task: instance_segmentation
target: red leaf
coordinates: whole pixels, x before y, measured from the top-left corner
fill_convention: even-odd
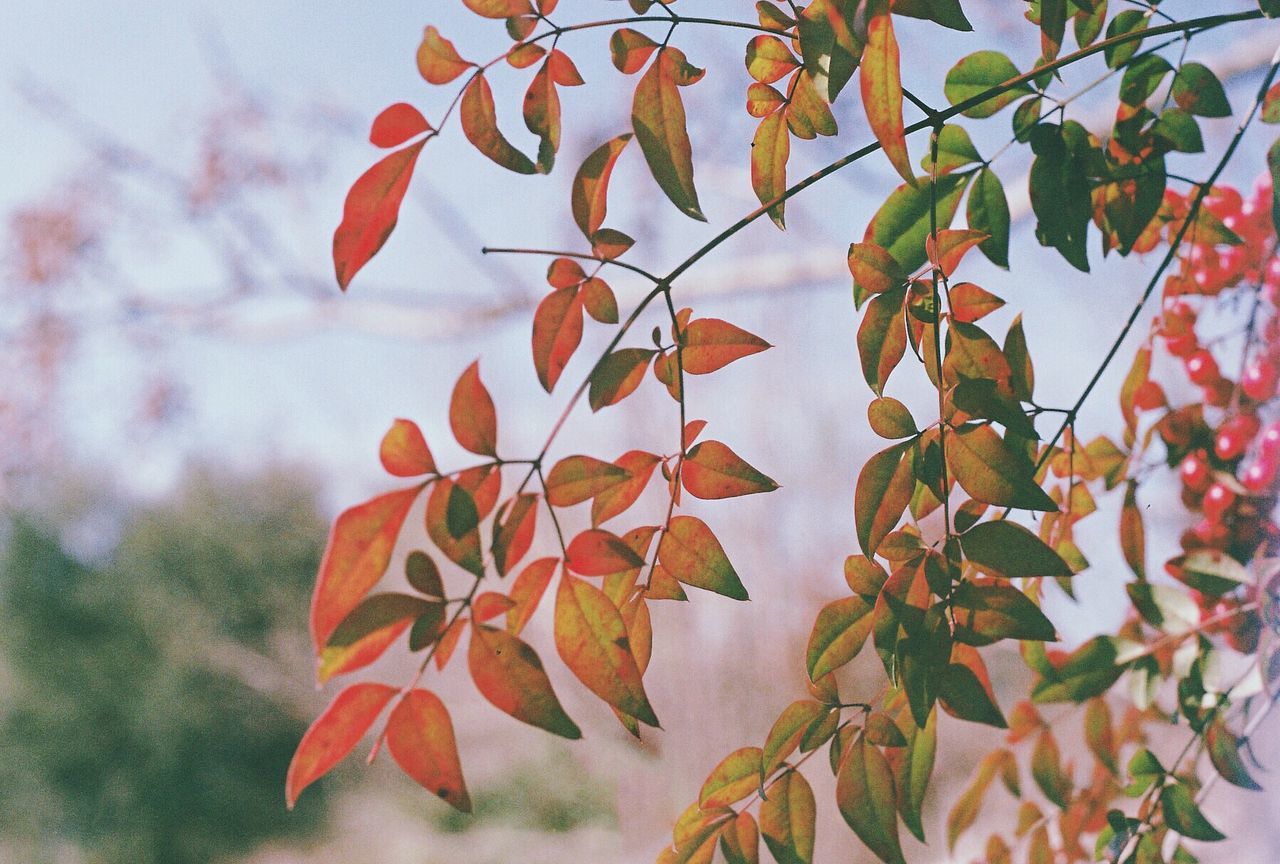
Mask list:
[[[917,183],[913,172],[905,140],[902,106],[903,96],[900,77],[900,62],[898,45],[894,32],[887,0],[869,0],[867,7],[867,41],[861,62],[860,86],[863,104],[870,126],[894,167],[911,187]]]
[[[638,555],[620,538],[610,532],[600,529],[590,529],[579,534],[569,543],[566,554],[566,565],[574,572],[588,576],[602,576],[643,566],[645,560]]]
[[[512,610],[516,604],[512,598],[497,592],[488,591],[480,593],[472,602],[472,620],[478,622],[484,622]]]
[[[535,174],[538,170],[534,163],[507,140],[498,129],[496,111],[492,91],[484,75],[478,74],[466,85],[460,106],[460,119],[465,136],[480,152],[504,168],[520,174]]]
[[[545,297],[536,310],[533,322],[532,348],[535,368],[540,382],[547,392],[551,392],[580,343],[583,331],[583,306],[579,290],[575,285],[557,289]]]
[[[486,456],[497,457],[497,424],[495,407],[490,395],[480,378],[478,360],[466,369],[456,384],[452,395],[449,412],[450,423],[454,436],[463,447],[471,452]]]
[[[596,526],[620,514],[630,508],[644,491],[660,458],[644,451],[634,450],[624,454],[616,460],[615,464],[631,474],[626,481],[612,486],[596,495],[592,505],[592,525]]]
[[[657,352],[653,349],[637,348],[624,348],[609,354],[600,361],[592,372],[590,378],[589,403],[593,411],[615,404],[634,392],[642,381],[648,364]]]
[[[420,491],[420,486],[387,494],[343,512],[335,521],[321,562],[311,606],[310,627],[316,653],[320,654],[334,629],[357,605],[386,572],[396,540],[409,510]]]
[[[463,776],[452,723],[446,707],[435,694],[422,688],[408,692],[390,714],[386,731],[386,743],[392,757],[411,778],[461,812],[471,813],[472,807]]]
[[[613,33],[610,39],[611,59],[616,68],[625,74],[633,74],[642,68],[659,45],[643,33],[630,28],[621,28]]]
[[[518,575],[510,590],[510,598],[516,602],[507,612],[507,630],[517,636],[529,621],[548,585],[559,559],[554,557],[547,557],[532,562]]]
[[[584,235],[589,238],[602,226],[607,210],[607,192],[612,171],[619,156],[633,136],[629,132],[609,140],[592,152],[583,163],[574,178],[571,195],[572,211],[576,222]]]
[[[770,343],[728,322],[713,318],[701,318],[689,322],[683,332],[683,349],[681,353],[685,372],[689,374],[706,374],[716,371],[734,361],[771,348]]]
[[[420,141],[385,157],[368,170],[353,184],[345,200],[343,218],[333,237],[333,255],[337,280],[341,289],[346,290],[354,276],[382,247],[396,225],[400,206],[406,192],[417,160],[425,141]]]
[[[405,477],[438,473],[434,460],[420,429],[413,421],[405,419],[396,419],[382,440],[380,448],[380,460],[385,470],[394,476]]]
[[[324,775],[351,752],[397,691],[393,687],[375,683],[361,683],[352,685],[341,691],[324,711],[315,720],[302,738],[289,766],[286,781],[286,800],[291,810],[302,790]]]
[[[416,136],[431,130],[431,126],[419,111],[413,106],[406,103],[395,103],[382,111],[374,120],[370,134],[370,141],[376,146],[384,148],[396,147]]]
[[[526,127],[540,139],[537,163],[537,169],[542,173],[549,173],[553,166],[555,155],[559,147],[561,132],[561,116],[560,101],[548,59],[540,68],[532,80],[524,98],[523,113]]]
[[[439,85],[451,82],[473,65],[460,57],[451,41],[442,37],[434,26],[427,26],[417,53],[417,64],[421,75],[428,83]]]
[[[711,440],[700,443],[690,449],[681,469],[681,480],[685,489],[697,498],[708,499],[718,499],[771,491],[778,488],[777,483],[744,461],[726,445],[718,441]]]
[[[962,282],[951,287],[949,294],[951,315],[955,320],[967,323],[975,322],[1003,306],[1004,300],[969,282]]]
[[[554,692],[539,657],[532,647],[510,633],[477,623],[474,627],[468,654],[468,663],[473,680],[483,696],[496,707],[517,719],[569,739],[581,738],[581,731],[565,713]]]
[[[529,0],[463,0],[464,5],[473,12],[483,17],[494,19],[509,18],[533,14],[533,8]]]
[[[946,278],[951,276],[967,252],[991,237],[988,233],[969,229],[946,229],[938,232],[936,245],[932,236],[926,237],[926,250],[930,261]]]
[[[500,575],[505,576],[530,548],[536,528],[537,495],[524,493],[503,505],[495,518],[492,547],[494,563]]]

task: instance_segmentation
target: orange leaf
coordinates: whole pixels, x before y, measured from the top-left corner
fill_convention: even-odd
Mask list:
[[[566,565],[574,572],[588,576],[601,576],[643,566],[644,559],[619,537],[602,529],[592,529],[580,533],[569,543],[566,554]]]
[[[352,751],[397,691],[393,687],[375,683],[359,683],[342,690],[312,724],[302,738],[289,766],[286,781],[286,800],[291,810],[302,790],[329,771]]]
[[[651,477],[654,469],[660,460],[656,455],[634,449],[624,454],[616,460],[615,464],[628,472],[630,476],[623,482],[597,493],[592,504],[592,525],[596,526],[624,512],[631,507],[643,492]]]
[[[386,571],[398,535],[409,510],[420,490],[420,486],[386,494],[343,512],[335,521],[321,562],[311,606],[310,628],[317,655],[321,652],[338,623],[355,608]]]
[[[693,76],[679,51],[663,47],[657,53],[656,59],[641,79],[635,91],[632,109],[633,129],[653,176],[664,193],[685,214],[700,221],[707,221],[701,211],[694,182],[691,144],[687,133],[685,112],[678,87]]]
[[[417,617],[429,611],[434,604],[420,597],[398,593],[385,593],[368,596],[341,621],[329,637],[321,654],[318,670],[318,681],[322,685],[335,675],[345,673],[372,663],[404,632]]]
[[[709,527],[697,517],[682,515],[672,518],[659,543],[658,558],[664,568],[680,582],[717,593],[732,599],[747,600],[748,594],[719,542]]]
[[[446,478],[437,481],[428,498],[425,516],[425,526],[429,537],[449,560],[479,577],[484,571],[478,527],[480,516],[473,496],[458,484]]]
[[[689,374],[706,374],[716,371],[734,361],[771,348],[770,343],[734,325],[720,319],[710,318],[701,318],[689,322],[683,331],[683,349],[681,353],[685,372]]]
[[[532,14],[534,10],[529,0],[463,0],[464,5],[473,12],[483,17],[494,19],[509,18]]]
[[[867,4],[867,43],[862,57],[860,81],[862,100],[869,124],[894,167],[910,186],[917,186],[905,140],[902,105],[903,97],[900,76],[899,48],[894,32],[887,0],[870,0]]]
[[[442,37],[434,26],[427,26],[417,53],[417,64],[421,75],[428,83],[439,85],[451,82],[473,65],[460,57],[451,41]]]
[[[689,450],[680,473],[684,488],[693,496],[703,499],[718,499],[771,491],[778,488],[777,483],[748,464],[726,445],[719,441],[709,440],[698,444]]]
[[[569,739],[581,738],[581,731],[565,713],[554,692],[539,657],[531,646],[506,631],[475,623],[468,653],[468,663],[472,677],[481,694],[496,707],[521,721]]]
[[[507,612],[515,607],[515,601],[511,598],[498,592],[487,591],[479,594],[472,603],[472,619],[477,622],[484,622]]]
[[[395,103],[382,111],[374,120],[370,134],[370,142],[379,147],[386,148],[399,146],[415,136],[431,130],[429,123],[415,107],[406,103]]]
[[[800,63],[784,42],[776,36],[768,35],[758,35],[749,41],[746,49],[745,64],[749,75],[758,82],[765,85],[772,84],[799,67]]]
[[[938,232],[936,245],[932,236],[926,237],[926,249],[929,260],[946,277],[950,277],[968,251],[979,245],[990,237],[989,233],[968,229],[946,229]]]
[[[464,618],[458,618],[452,622],[437,640],[434,658],[438,670],[443,670],[448,663],[452,656],[468,620]]]
[[[762,768],[762,751],[760,747],[749,746],[738,749],[724,758],[712,771],[701,788],[698,800],[699,807],[705,810],[733,805],[758,789],[764,779]]]
[[[624,348],[606,355],[592,371],[590,378],[589,403],[593,411],[617,403],[632,393],[642,381],[649,362],[657,352],[653,349],[637,348]]]
[[[530,159],[511,144],[498,129],[496,111],[492,91],[483,74],[476,74],[465,88],[460,106],[460,119],[465,136],[481,153],[503,167],[520,174],[533,174],[538,172],[538,168]]]
[[[565,572],[562,576],[556,599],[554,633],[557,650],[565,664],[586,687],[610,705],[650,726],[659,726],[658,721],[644,691],[640,670],[632,651],[627,628],[620,613],[609,598],[598,588]]]
[[[549,583],[559,559],[553,556],[536,560],[528,565],[516,578],[510,590],[510,597],[516,603],[507,612],[507,630],[517,636],[531,618]]]
[[[591,499],[600,493],[629,480],[631,474],[624,468],[589,456],[577,455],[559,460],[546,477],[546,494],[548,503],[560,507],[572,506]]]
[[[659,45],[643,33],[630,28],[621,28],[613,33],[610,39],[611,59],[616,68],[625,74],[633,74],[642,68]]]
[[[526,127],[540,139],[537,163],[539,173],[550,173],[561,138],[561,110],[559,97],[551,70],[551,62],[549,58],[540,68],[532,80],[524,98],[523,113]]]
[[[757,118],[763,118],[775,112],[786,103],[785,97],[777,89],[765,84],[754,83],[748,86],[746,108],[750,115]]]
[[[954,320],[969,323],[975,322],[1003,306],[1004,300],[969,282],[962,282],[951,287],[949,294],[951,314]]]
[[[540,383],[547,392],[551,392],[580,343],[583,331],[583,306],[579,290],[575,285],[555,290],[545,297],[536,310],[533,321],[532,347],[534,364]]]
[[[461,812],[470,813],[472,807],[463,776],[452,723],[447,709],[435,694],[424,689],[415,689],[406,694],[391,712],[386,729],[386,743],[392,758],[414,780]]]
[[[417,424],[408,419],[396,419],[382,440],[380,448],[380,460],[385,470],[395,476],[404,477],[438,473],[434,460],[421,431]]]
[[[505,576],[526,553],[531,545],[536,527],[537,495],[524,493],[503,505],[499,510],[494,523],[492,549],[495,567],[501,576]]]
[[[576,222],[584,235],[589,238],[602,226],[607,210],[607,192],[612,171],[619,156],[633,136],[629,132],[609,140],[592,152],[583,163],[574,178],[571,195],[572,211]]]
[[[343,218],[333,236],[333,256],[337,281],[344,292],[356,273],[378,252],[392,232],[398,220],[398,214],[418,157],[424,145],[425,139],[392,153],[375,164],[353,184],[345,200]]]
[[[449,412],[450,423],[454,436],[463,447],[471,452],[486,456],[497,457],[497,423],[495,407],[490,394],[480,378],[478,360],[467,368],[459,379],[453,391]]]
[[[851,244],[848,255],[848,266],[856,284],[869,293],[876,294],[886,292],[902,286],[907,280],[907,276],[898,263],[888,251],[873,242]]]

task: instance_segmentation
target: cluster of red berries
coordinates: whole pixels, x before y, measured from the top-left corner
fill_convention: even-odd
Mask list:
[[[1271,210],[1272,189],[1269,178],[1259,182],[1248,199],[1232,188],[1215,187],[1202,204],[1208,215],[1188,231],[1179,258],[1179,271],[1166,280],[1163,309],[1155,330],[1169,355],[1180,360],[1187,380],[1201,390],[1202,399],[1168,412],[1157,427],[1183,480],[1183,502],[1203,517],[1181,537],[1184,550],[1215,549],[1247,565],[1258,554],[1274,554],[1280,547],[1280,526],[1275,521],[1280,463],[1280,421],[1273,416],[1280,375],[1280,265]],[[1234,382],[1224,374],[1211,345],[1202,344],[1197,318],[1226,293],[1245,295],[1250,309],[1241,371]],[[1200,597],[1203,620],[1233,619],[1221,628],[1233,646],[1243,651],[1255,651],[1262,624],[1256,611],[1231,618],[1231,611],[1250,601],[1254,593],[1250,585],[1245,597]],[[1152,410],[1169,405],[1163,387],[1149,379],[1134,391],[1134,408]],[[1165,194],[1171,232],[1189,211],[1189,201],[1173,192]],[[1244,241],[1235,245],[1221,242],[1231,236],[1221,230],[1223,226]],[[1212,235],[1203,243],[1197,235]]]

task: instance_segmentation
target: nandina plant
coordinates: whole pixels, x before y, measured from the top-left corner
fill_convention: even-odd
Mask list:
[[[1183,20],[1154,3],[1109,8],[1106,0],[1034,0],[1024,10],[1041,52],[1018,63],[993,46],[970,53],[945,75],[946,106],[928,104],[904,87],[896,23],[909,16],[955,31],[973,30],[959,0],[821,0],[755,4],[755,15],[733,20],[687,15],[675,0],[632,0],[605,20],[568,17],[602,5],[541,0],[462,0],[470,11],[507,31],[510,47],[479,62],[429,26],[416,56],[423,79],[455,95],[433,124],[417,107],[396,103],[374,118],[370,142],[389,151],[351,187],[332,248],[338,284],[344,290],[388,240],[424,147],[454,127],[495,164],[521,174],[551,173],[561,142],[560,88],[586,85],[571,56],[580,35],[604,30],[614,67],[635,80],[630,126],[594,146],[574,175],[568,211],[583,237],[576,251],[487,250],[547,258],[548,292],[532,317],[532,362],[540,385],[554,395],[588,325],[612,332],[536,453],[508,453],[477,362],[463,371],[446,406],[453,435],[478,463],[440,468],[416,423],[397,419],[380,444],[386,472],[413,482],[348,510],[336,519],[315,589],[310,621],[321,683],[365,667],[398,642],[422,657],[411,681],[347,685],[303,737],[286,781],[289,804],[372,732],[407,775],[461,811],[471,806],[449,712],[429,683],[461,646],[479,695],[516,719],[569,739],[582,734],[553,691],[540,651],[520,634],[550,590],[555,654],[634,736],[659,723],[643,683],[652,645],[649,604],[685,599],[690,588],[745,601],[749,582],[705,521],[681,511],[683,496],[715,500],[768,492],[778,485],[690,415],[683,384],[771,347],[739,326],[680,306],[683,278],[736,232],[765,217],[784,227],[787,201],[862,158],[887,159],[902,178],[848,249],[870,429],[891,443],[867,459],[856,480],[853,520],[859,550],[844,562],[848,593],[818,609],[803,661],[812,697],[783,707],[767,737],[716,760],[657,857],[660,862],[758,862],[762,843],[780,864],[813,861],[816,807],[833,806],[877,859],[902,862],[901,830],[926,839],[921,813],[937,751],[937,712],[1008,730],[1007,745],[988,754],[946,820],[947,847],[972,827],[996,780],[1019,802],[1015,817],[986,841],[985,861],[1194,862],[1189,842],[1223,840],[1205,800],[1217,780],[1256,789],[1248,742],[1280,695],[1280,529],[1275,522],[1280,450],[1280,258],[1276,257],[1278,141],[1260,183],[1245,194],[1218,182],[1247,135],[1280,120],[1276,64],[1242,106],[1195,55],[1195,34],[1251,27],[1280,11],[1274,0],[1237,12],[1201,3]],[[1146,254],[1147,286],[1079,392],[1059,407],[1041,401],[1020,316],[997,341],[984,319],[1005,301],[963,277],[972,255],[1008,267],[1011,218],[999,161],[1028,149],[1035,241],[1087,272],[1091,242],[1116,255]],[[611,172],[626,153],[642,161],[677,218],[703,219],[684,107],[701,78],[698,32],[730,27],[744,37],[746,111],[760,122],[749,149],[751,185],[761,204],[668,270],[657,270],[624,229],[606,223]],[[1090,566],[1074,532],[1103,496],[1120,497],[1119,544],[1132,575],[1124,627],[1065,652],[1040,602]],[[559,435],[581,410],[612,410],[640,387],[664,387],[676,406],[671,438],[620,455],[559,453]],[[1178,474],[1191,521],[1178,556],[1149,566],[1142,505],[1145,484],[1168,471]],[[832,104],[859,104],[876,138],[803,179],[787,176],[791,146],[839,133]],[[1115,124],[1101,137],[1075,119],[1059,70],[1085,64],[1115,97]],[[491,74],[501,64],[528,72],[522,119],[539,143],[528,155],[500,131]],[[1130,366],[1119,397],[1120,440],[1078,429],[1079,412],[1113,363]],[[1007,712],[992,690],[983,652],[1016,644],[1035,682]],[[410,591],[376,591],[411,512],[422,512],[431,546],[402,560]],[[1172,173],[1183,155],[1204,152],[1201,125],[1234,117],[1235,130],[1205,178]],[[883,665],[883,682],[866,693],[839,693],[835,675],[869,643]],[[885,390],[889,381],[936,392],[936,410],[920,418]],[[1094,761],[1084,780],[1063,763],[1058,738],[1079,732]],[[659,525],[628,515],[649,484],[660,485],[668,502]],[[967,131],[980,122],[1009,128],[1008,144],[984,158]],[[635,303],[620,303],[606,278],[625,269],[651,285]],[[1154,728],[1174,726],[1186,744],[1161,758],[1145,745]],[[836,777],[835,802],[817,802],[806,774],[830,769]],[[538,530],[553,536],[558,555],[525,561]],[[589,510],[589,528],[571,535],[561,525],[567,508]],[[1046,720],[1041,705],[1079,706],[1078,726],[1059,710]],[[1147,335],[1132,358],[1121,351],[1135,328]],[[918,524],[941,514],[938,537]]]

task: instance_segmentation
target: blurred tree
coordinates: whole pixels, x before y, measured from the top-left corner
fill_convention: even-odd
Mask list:
[[[293,817],[286,817],[279,795],[289,757],[305,725],[274,669],[278,655],[303,638],[300,612],[319,556],[313,540],[323,532],[311,488],[293,477],[276,474],[232,483],[197,475],[175,499],[130,514],[96,514],[97,520],[120,519],[119,539],[105,562],[84,562],[67,547],[70,527],[20,514],[12,519],[0,566],[0,644],[6,707],[0,715],[0,859],[8,848],[24,860],[63,860],[69,847],[75,859],[106,864],[180,864],[215,861],[251,848],[266,838],[314,831],[324,810],[322,798],[307,801]]]

